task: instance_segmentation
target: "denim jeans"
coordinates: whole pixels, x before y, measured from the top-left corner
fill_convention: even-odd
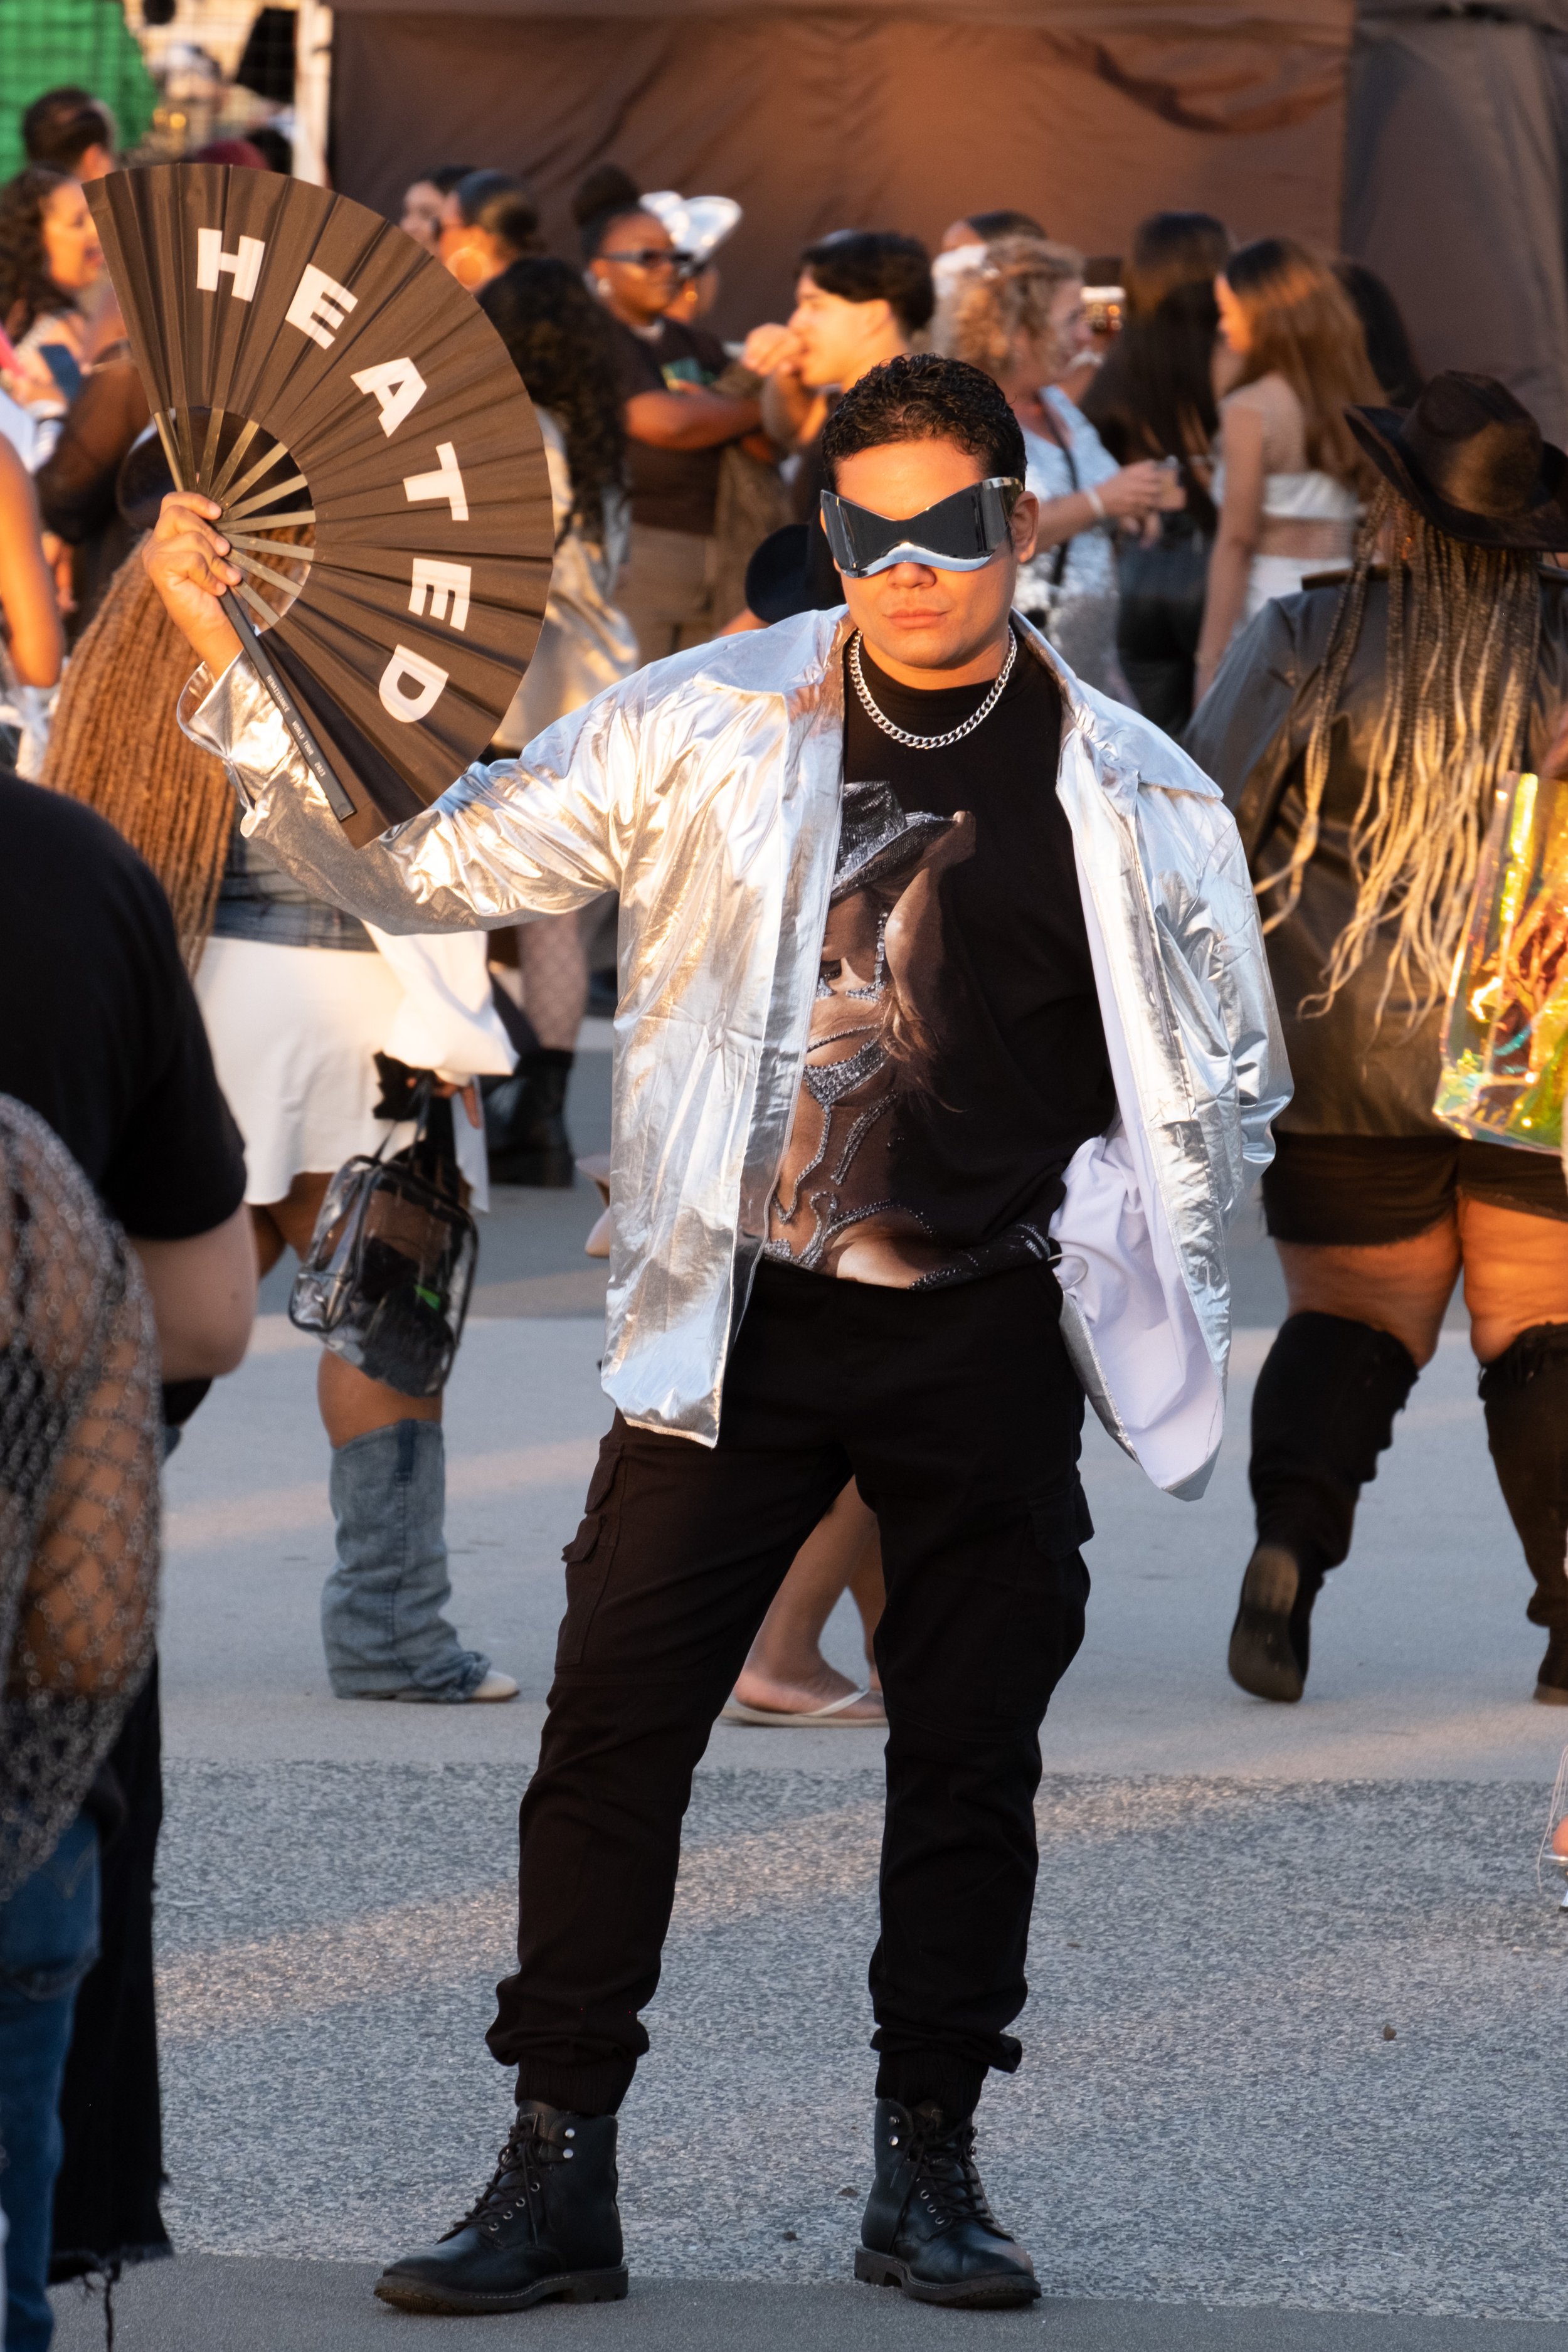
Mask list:
[[[351,1440],[332,1454],[329,1491],[337,1528],[337,1562],[323,1589],[321,1610],[323,1641],[331,1686],[337,1696],[464,1702],[489,1670],[489,1659],[464,1647],[441,1612],[451,1597],[444,1535],[445,1484],[443,1433],[438,1423],[409,1419]]]
[[[97,1958],[99,1944],[99,1863],[97,1828],[84,1812],[68,1828],[52,1854],[0,1908],[0,2199],[9,2226],[5,2252],[6,2305],[4,2341],[8,2352],[48,2352],[54,2320],[46,2292],[50,2250],[54,2187],[63,2151],[58,2105],[78,1987]]]

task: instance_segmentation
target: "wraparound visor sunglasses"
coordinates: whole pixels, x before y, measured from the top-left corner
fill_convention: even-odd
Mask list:
[[[825,490],[821,495],[822,521],[835,561],[843,573],[857,578],[869,577],[907,561],[942,570],[968,571],[983,568],[1009,540],[1011,515],[1025,486],[1017,478],[990,478],[958,491],[910,518],[889,519]]]

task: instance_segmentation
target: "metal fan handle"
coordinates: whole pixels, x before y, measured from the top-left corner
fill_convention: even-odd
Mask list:
[[[224,591],[219,601],[245,652],[275,702],[302,758],[322,790],[335,816],[345,824],[354,814],[354,803],[322,753],[294,699],[262,646],[258,636],[232,591]]]

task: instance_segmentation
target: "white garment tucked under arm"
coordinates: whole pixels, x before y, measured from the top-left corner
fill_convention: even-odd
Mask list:
[[[392,967],[403,989],[404,997],[382,1049],[412,1067],[435,1069],[447,1078],[511,1073],[516,1058],[493,1001],[483,933],[393,935],[367,924],[376,948]]]

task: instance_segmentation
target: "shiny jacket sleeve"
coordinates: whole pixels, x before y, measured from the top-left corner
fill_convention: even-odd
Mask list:
[[[1294,762],[1304,749],[1311,720],[1318,668],[1302,661],[1289,600],[1271,600],[1228,649],[1211,688],[1195,711],[1182,740],[1187,753],[1217,784],[1233,814],[1250,865],[1270,832]]]
[[[222,760],[243,803],[242,829],[263,839],[277,861],[314,892],[394,935],[493,928],[532,915],[570,911],[619,884],[637,791],[637,761],[634,725],[613,691],[552,725],[518,759],[471,767],[427,810],[359,849],[352,846],[292,744],[271,698],[242,657],[214,684],[199,670],[185,690],[179,715],[185,733]]]
[[[1246,1175],[1254,1178],[1270,1164],[1275,1152],[1270,1126],[1290,1101],[1292,1081],[1276,1003],[1258,906],[1243,845],[1234,821],[1216,810],[1217,835],[1201,888],[1213,921],[1214,957],[1210,982],[1230,1045]]]

